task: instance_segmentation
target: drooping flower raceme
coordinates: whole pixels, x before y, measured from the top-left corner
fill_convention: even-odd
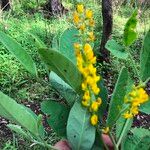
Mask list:
[[[144,103],[148,101],[148,95],[145,90],[141,87],[136,87],[134,86],[132,90],[129,94],[125,96],[124,102],[127,104],[129,104],[129,109],[123,114],[124,118],[132,118],[139,113],[139,106]]]
[[[96,98],[100,91],[99,86],[98,88],[97,83],[100,79],[100,76],[97,76],[96,71],[97,73],[97,70],[95,66],[96,62],[96,58],[94,55],[93,51],[92,44],[95,39],[94,32],[93,33],[95,23],[93,18],[93,14],[92,10],[86,9],[83,4],[78,4],[76,8],[76,10],[73,14],[73,21],[75,26],[79,31],[80,42],[78,43],[74,43],[74,47],[77,61],[77,66],[83,77],[83,81],[81,86],[83,91],[82,104],[84,107],[88,107],[92,115],[90,120],[92,125],[97,125],[98,121],[98,119],[97,112],[102,102],[101,98],[94,99]]]

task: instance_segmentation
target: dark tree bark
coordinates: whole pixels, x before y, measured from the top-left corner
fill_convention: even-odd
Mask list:
[[[109,61],[109,51],[105,49],[105,45],[109,38],[110,38],[112,30],[113,22],[113,17],[112,4],[112,0],[102,0],[102,9],[103,25],[103,30],[102,37],[101,41],[100,50],[102,61],[110,62]]]
[[[48,16],[60,15],[61,17],[61,15],[66,13],[68,10],[64,8],[64,7],[60,1],[58,0],[48,0],[46,4],[44,5],[44,9],[48,14]]]
[[[1,9],[6,11],[10,9],[10,1],[8,0],[0,0],[0,7]]]

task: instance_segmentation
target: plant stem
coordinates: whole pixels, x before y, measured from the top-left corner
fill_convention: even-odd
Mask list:
[[[100,131],[98,127],[99,126],[96,127],[98,134],[102,140],[104,146],[106,150],[109,150],[108,146],[106,145],[102,138],[101,132]]]
[[[124,135],[126,131],[126,129],[128,126],[130,119],[127,119],[124,126],[118,141],[116,147],[117,145],[117,149],[121,143],[123,138],[124,138]]]
[[[137,68],[137,66],[134,60],[133,59],[132,55],[131,55],[129,51],[128,55],[129,53],[129,58],[130,60],[133,65],[130,66],[134,69],[134,71],[137,75],[137,76],[141,83],[141,78],[139,72]]]
[[[116,142],[111,132],[109,132],[109,135],[114,146],[115,150],[119,150],[117,146]]]

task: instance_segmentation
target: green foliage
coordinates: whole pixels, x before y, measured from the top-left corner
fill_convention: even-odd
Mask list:
[[[100,92],[98,96],[101,97],[102,101],[102,103],[98,112],[99,117],[102,118],[106,109],[108,100],[108,92],[105,86],[104,85],[104,79],[103,81],[102,77],[98,84],[99,89],[100,87]]]
[[[150,77],[150,49],[149,51],[150,47],[150,30],[149,30],[144,40],[143,48],[141,53],[140,60],[140,70],[141,76],[143,81]]]
[[[150,135],[150,131],[142,128],[133,128],[131,131],[133,135],[128,136],[125,140],[125,143],[124,141],[122,148],[125,150],[129,150],[127,149],[134,150],[140,150],[142,147],[142,150],[148,150],[150,147],[149,143]]]
[[[63,34],[61,36],[59,42],[59,51],[72,61],[75,65],[76,63],[76,59],[74,51],[74,45],[73,47],[74,43],[75,43],[79,42],[78,35],[79,34],[77,29],[72,28],[70,29],[65,30]]]
[[[140,106],[140,111],[149,115],[150,115],[150,97],[148,101],[149,102],[147,102]]]
[[[12,124],[8,124],[7,127],[11,129],[13,131],[27,139],[31,139],[31,137],[20,127],[22,126]]]
[[[66,137],[66,126],[69,113],[69,107],[66,107],[66,106],[55,101],[51,101],[53,100],[49,101],[46,101],[42,102],[41,107],[42,111],[46,114],[50,116],[47,119],[48,123],[57,134],[61,136]]]
[[[125,50],[125,48],[120,45],[114,40],[110,40],[106,43],[105,48],[111,52],[115,57],[122,59],[127,59],[128,55],[128,54]]]
[[[88,110],[88,109],[82,107],[80,103],[81,102],[76,102],[71,109],[68,120],[67,125],[67,137],[71,146],[73,150],[90,150],[92,147],[94,143],[95,137],[95,128],[93,125],[92,127],[89,120],[90,118],[90,114]]]
[[[134,12],[127,22],[125,26],[124,33],[124,39],[123,37],[125,45],[125,46],[129,46],[135,41],[137,37],[137,33],[135,31],[137,24],[137,15],[138,11],[136,9]]]
[[[75,90],[75,91],[80,92],[80,87],[82,79],[81,75],[76,66],[66,57],[57,51],[45,49],[39,49],[38,51],[41,56],[42,60],[45,62],[49,69],[53,71],[60,77]]]
[[[51,72],[50,75],[50,82],[53,88],[57,90],[62,97],[65,98],[66,102],[68,103],[70,107],[72,107],[74,103],[78,98],[78,96],[76,92],[66,83],[58,76],[53,72]]]
[[[107,126],[111,127],[115,124],[116,120],[117,118],[118,120],[118,115],[119,115],[124,103],[124,97],[126,93],[128,87],[129,77],[127,69],[123,67],[121,71],[120,72],[118,79],[116,83],[114,91],[109,105],[109,108],[107,120]]]
[[[4,33],[0,31],[0,42],[2,42],[9,51],[15,56],[28,71],[32,74],[36,76],[37,76],[37,72],[36,67],[30,55],[28,55],[28,53],[18,44],[20,43],[18,43],[10,37]]]
[[[29,131],[36,137],[37,137],[41,136],[39,132],[40,132],[40,130],[37,124],[37,116],[29,109],[17,103],[12,99],[1,92],[0,93],[0,99],[1,97],[0,104],[0,115],[20,125]]]

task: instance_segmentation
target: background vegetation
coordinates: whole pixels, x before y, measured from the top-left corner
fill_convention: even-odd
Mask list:
[[[71,16],[72,10],[74,6],[73,0],[66,0],[62,1],[64,7],[67,8],[68,12],[67,14],[60,16],[53,16],[47,19],[46,15],[42,7],[46,2],[45,0],[38,2],[34,0],[27,2],[24,0],[12,0],[12,9],[9,11],[4,11],[0,10],[0,30],[6,32],[20,43],[23,48],[31,54],[35,61],[38,68],[39,76],[43,78],[46,81],[48,80],[44,64],[42,64],[37,53],[37,50],[34,39],[31,35],[36,35],[41,41],[47,45],[47,47],[52,47],[54,39],[62,34],[64,30],[71,26]],[[35,111],[40,111],[38,107],[39,102],[44,99],[48,99],[52,98],[58,101],[62,101],[62,99],[57,93],[47,82],[37,81],[26,71],[8,50],[0,43],[0,90],[18,101],[30,107]],[[139,5],[139,21],[137,31],[138,35],[138,39],[130,48],[135,59],[135,61],[139,66],[139,60],[138,60],[140,52],[142,46],[142,42],[146,32],[150,27],[150,10],[147,3],[141,5],[139,4],[124,3],[124,1],[118,1],[116,0],[113,4],[113,30],[112,37],[117,40],[118,43],[122,44],[120,39],[122,38],[123,34],[124,26],[127,20],[132,13],[134,9],[134,5]],[[112,56],[109,64],[105,64],[105,68],[103,68],[100,61],[97,65],[100,73],[104,76],[105,80],[105,84],[107,84],[110,96],[112,94],[111,92],[114,86],[113,85],[117,78],[121,67],[122,67],[123,60],[117,59]],[[101,3],[97,0],[88,0],[88,6],[94,11],[94,15],[96,22],[96,26],[95,31],[96,36],[95,53],[98,54],[99,52],[99,46],[102,35],[102,26]],[[3,132],[1,135],[1,127],[0,130],[0,149],[21,149],[21,144],[24,145],[23,149],[30,149],[30,143],[19,138],[15,135],[13,135],[6,130],[8,134],[4,137]],[[50,129],[46,129],[51,131],[51,135],[49,141],[54,144],[59,138]],[[105,77],[105,73],[106,67],[110,68],[110,76]],[[130,62],[127,63],[128,69],[130,69]],[[109,82],[107,81],[106,77],[110,78]],[[35,147],[35,149],[40,149],[39,147]],[[131,74],[133,73],[131,69]]]

